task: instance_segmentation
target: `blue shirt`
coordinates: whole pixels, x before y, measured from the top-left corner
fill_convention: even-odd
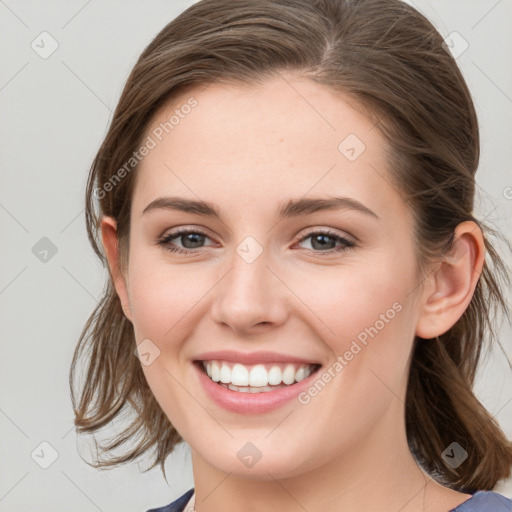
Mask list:
[[[446,512],[512,512],[512,501],[498,493],[491,491],[477,491],[467,500],[455,508]],[[192,488],[175,501],[166,506],[149,510],[146,512],[182,512],[193,494],[195,488]]]

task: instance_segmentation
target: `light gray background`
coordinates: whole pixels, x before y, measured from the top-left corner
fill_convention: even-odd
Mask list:
[[[164,25],[193,2],[173,0],[120,1],[106,0],[72,1],[0,0],[0,172],[0,223],[2,234],[0,276],[0,433],[0,512],[120,511],[139,512],[171,501],[193,486],[189,452],[185,445],[168,459],[169,487],[157,469],[143,475],[136,463],[109,471],[97,471],[84,463],[77,451],[88,457],[87,439],[77,439],[74,430],[68,383],[69,366],[76,341],[101,292],[106,272],[101,268],[86,238],[83,201],[88,169],[104,135],[125,80],[138,55]],[[450,39],[459,52],[465,39],[470,46],[457,59],[473,94],[481,125],[482,156],[478,179],[480,190],[479,214],[498,225],[509,239],[512,235],[512,142],[512,31],[512,0],[415,0],[414,4],[430,18],[444,37],[456,30],[463,39]],[[476,393],[500,423],[508,436],[512,438],[512,374],[501,352],[480,370]],[[58,42],[58,49],[45,60],[31,48],[34,39],[43,51],[40,34],[45,31]],[[43,236],[49,238],[58,251],[43,263],[32,251]],[[512,359],[511,328],[502,329],[502,342]],[[496,488],[512,498],[512,480]],[[38,465],[51,462],[52,448],[59,455],[47,470]],[[45,50],[49,50],[51,41],[45,39]]]

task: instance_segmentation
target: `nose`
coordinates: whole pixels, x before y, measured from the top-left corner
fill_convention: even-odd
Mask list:
[[[239,335],[246,335],[259,332],[265,326],[269,328],[278,326],[284,323],[288,314],[286,287],[276,274],[275,270],[269,267],[269,262],[264,251],[256,260],[249,263],[236,253],[234,254],[231,267],[214,289],[214,299],[212,304],[211,313],[213,320],[218,324],[229,327]]]

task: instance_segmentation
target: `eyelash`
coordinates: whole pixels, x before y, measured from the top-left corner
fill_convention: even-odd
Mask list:
[[[306,249],[310,252],[314,252],[316,254],[326,254],[339,253],[356,247],[355,243],[329,230],[325,230],[321,231],[315,231],[311,232],[297,240],[295,243],[300,243],[316,235],[323,235],[328,236],[343,244],[343,247],[321,251],[313,249]],[[181,249],[170,245],[170,241],[174,239],[179,238],[188,234],[197,234],[209,238],[207,234],[197,229],[182,229],[159,239],[157,243],[162,246],[167,250],[173,253],[187,254],[192,253],[197,253],[205,247],[194,249]]]

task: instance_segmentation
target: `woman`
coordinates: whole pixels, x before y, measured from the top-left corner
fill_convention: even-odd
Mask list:
[[[185,441],[190,445],[195,487],[160,511],[303,510],[311,511],[510,511],[512,502],[491,489],[510,474],[512,445],[471,390],[476,367],[496,309],[507,311],[501,287],[508,279],[507,271],[489,240],[489,229],[472,214],[479,149],[478,123],[470,94],[458,67],[432,24],[411,7],[397,0],[236,0],[202,0],[169,23],[144,50],[127,81],[108,132],[92,166],[87,189],[87,227],[92,246],[110,270],[105,296],[85,327],[74,356],[71,383],[78,360],[87,362],[87,377],[74,404],[77,426],[81,432],[95,432],[127,409],[134,408],[133,422],[105,450],[111,450],[136,437],[138,443],[125,454],[100,461],[105,466],[127,462],[154,448],[161,467],[178,442]]]

